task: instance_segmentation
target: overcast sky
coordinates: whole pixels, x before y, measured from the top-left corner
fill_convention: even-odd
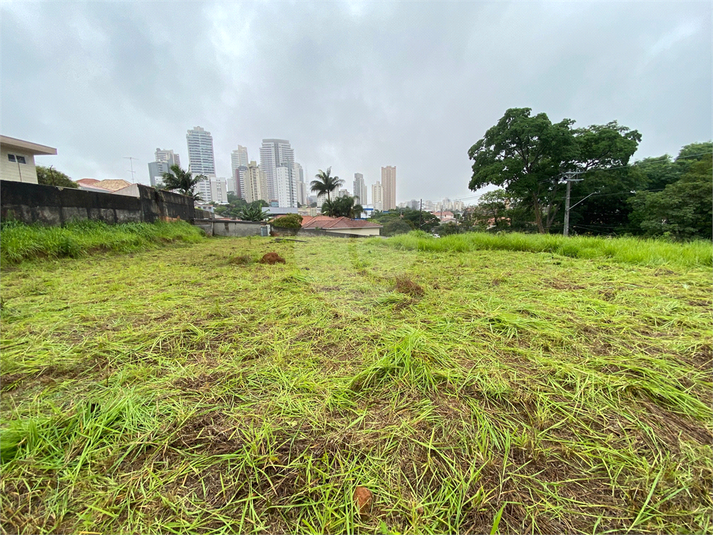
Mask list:
[[[380,179],[380,166],[397,166],[397,200],[461,198],[474,195],[467,188],[471,172],[467,151],[510,107],[528,107],[547,114],[554,123],[567,116],[583,126],[616,120],[644,135],[635,159],[666,153],[676,154],[682,145],[712,139],[711,2],[389,2],[281,2],[219,3],[173,2],[4,2],[0,6],[1,134],[56,147],[59,155],[38,157],[38,164],[51,165],[75,178],[131,178],[127,156],[133,156],[137,182],[149,183],[147,165],[157,147],[176,150],[187,167],[186,130],[198,125],[213,133],[217,175],[230,176],[230,152],[240,144],[248,147],[250,158],[258,161],[262,138],[288,138],[309,178],[329,166],[352,188],[353,173],[362,172],[368,185]]]

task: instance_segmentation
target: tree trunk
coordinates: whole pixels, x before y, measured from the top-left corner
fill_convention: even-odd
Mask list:
[[[539,233],[545,234],[545,230],[542,221],[542,215],[539,202],[536,195],[533,193],[533,206],[535,214],[536,220],[536,224],[538,228]]]

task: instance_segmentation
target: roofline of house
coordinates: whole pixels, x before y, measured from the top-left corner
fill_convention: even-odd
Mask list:
[[[34,155],[56,155],[58,149],[51,147],[18,139],[2,135],[0,135],[0,146],[9,146],[14,148],[21,149]]]

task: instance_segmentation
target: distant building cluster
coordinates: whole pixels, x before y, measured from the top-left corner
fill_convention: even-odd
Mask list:
[[[464,202],[459,200],[451,200],[446,198],[441,201],[435,203],[430,200],[419,200],[413,199],[407,202],[398,203],[399,208],[409,208],[415,210],[421,210],[432,213],[442,221],[447,222],[454,219],[454,212],[463,212],[466,206]]]
[[[261,163],[249,159],[247,147],[240,145],[231,153],[231,177],[217,177],[212,134],[199,126],[187,131],[188,171],[194,175],[203,175],[207,178],[198,184],[197,191],[204,203],[227,204],[229,192],[249,202],[262,200],[272,207],[294,208],[315,203],[320,207],[325,199],[312,195],[302,165],[295,161],[295,153],[288,139],[263,139],[259,152]],[[346,188],[338,190],[335,196],[356,196],[360,205],[378,210],[396,209],[396,166],[381,167],[381,180],[372,185],[371,205],[369,204],[368,189],[362,173],[354,173],[353,193]],[[180,165],[179,155],[172,150],[156,149],[154,162],[148,163],[150,184],[155,187],[161,185],[163,175],[170,172],[173,165]]]

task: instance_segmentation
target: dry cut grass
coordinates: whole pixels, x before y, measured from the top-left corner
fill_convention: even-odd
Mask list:
[[[684,265],[643,266],[603,259],[578,259],[551,253],[522,253],[498,250],[458,252],[395,249],[381,240],[306,239],[300,242],[253,239],[209,239],[195,245],[111,256],[23,264],[3,272],[1,362],[2,457],[0,495],[4,533],[232,533],[237,532],[374,533],[711,533],[713,471],[711,392],[711,282],[709,269]],[[267,266],[256,261],[274,251],[287,263]]]

